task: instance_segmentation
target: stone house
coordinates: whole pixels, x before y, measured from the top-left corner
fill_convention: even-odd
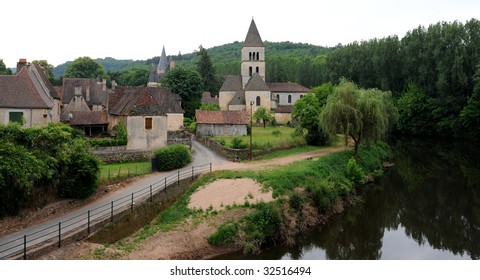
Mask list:
[[[249,122],[249,114],[244,110],[227,111],[225,110],[212,111],[202,110],[197,110],[195,115],[197,124],[196,131],[197,135],[213,136],[234,135],[247,135],[247,125]]]
[[[127,149],[131,150],[138,149],[152,149],[167,146],[168,132],[180,130],[183,125],[183,116],[184,112],[181,106],[181,96],[174,94],[168,89],[159,87],[141,87],[116,87],[114,92],[109,93],[108,103],[109,111],[109,129],[112,129],[121,122],[125,124],[128,135],[128,140]]]
[[[253,18],[252,20],[241,51],[241,75],[231,75],[226,78],[220,89],[219,96],[219,105],[221,110],[243,110],[255,112],[258,107],[264,107],[268,110],[272,111],[278,123],[286,123],[291,120],[292,105],[300,98],[311,90],[297,83],[266,83],[265,80],[266,75],[265,48]]]
[[[87,136],[90,136],[98,134],[107,130],[108,125],[107,106],[107,94],[106,79],[101,82],[94,79],[80,78],[64,78],[61,90],[62,107],[62,111],[60,119],[61,121],[84,131]]]
[[[36,64],[28,63],[26,59],[20,59],[17,65],[17,73],[14,75],[0,75],[0,124],[7,124],[10,122],[19,122],[23,127],[44,126],[50,123],[59,122],[60,116],[60,98],[46,76],[42,67]]]

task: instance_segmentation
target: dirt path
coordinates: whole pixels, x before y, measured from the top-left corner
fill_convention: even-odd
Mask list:
[[[205,239],[216,229],[216,224],[225,218],[224,215],[230,215],[223,213],[218,216],[219,221],[214,221],[204,222],[198,225],[184,225],[176,230],[164,233],[158,233],[154,236],[146,240],[137,248],[132,253],[120,252],[112,252],[109,248],[105,249],[102,245],[85,242],[77,242],[63,247],[42,257],[44,259],[94,259],[97,257],[94,252],[105,251],[104,255],[108,256],[113,259],[196,259],[215,254],[222,253],[222,249],[212,248]],[[270,160],[263,160],[244,163],[238,163],[223,161],[217,161],[218,165],[213,165],[213,170],[246,170],[251,169],[256,170],[270,168],[280,165],[286,165],[294,162],[300,160],[308,159],[324,155],[343,150],[343,146],[337,146],[320,149],[315,151],[298,154]],[[9,229],[15,229],[24,226],[30,226],[35,221],[50,219],[60,215],[68,211],[68,207],[73,207],[67,202],[61,202],[54,205],[48,205],[44,210],[38,211],[36,215],[32,213],[23,222],[15,221],[15,219],[0,222],[4,230],[10,228],[3,223],[15,225]],[[105,187],[99,193],[100,198],[104,192],[116,192],[128,187],[130,185],[146,179],[154,175],[149,175],[133,180],[126,184],[119,184]],[[206,204],[208,200],[217,201],[222,201],[222,198],[214,196],[222,196],[220,192],[199,192],[195,195]],[[228,188],[231,195],[238,197],[245,197],[242,188]],[[242,182],[245,188],[252,187],[249,183]],[[199,255],[199,251],[204,253]],[[229,186],[230,182],[225,185]]]

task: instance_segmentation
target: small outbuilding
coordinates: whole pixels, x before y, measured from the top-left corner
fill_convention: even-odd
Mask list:
[[[250,118],[247,112],[243,110],[239,111],[230,111],[222,110],[214,111],[200,110],[196,110],[196,123],[197,121],[196,133],[197,135],[212,136],[234,136],[247,135],[247,125],[250,120]]]

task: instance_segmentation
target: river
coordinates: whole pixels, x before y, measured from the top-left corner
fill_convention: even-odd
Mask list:
[[[334,217],[327,223],[297,238],[295,246],[279,246],[264,249],[260,255],[247,255],[236,253],[222,256],[217,259],[281,259],[300,260],[323,259],[355,260],[360,259],[372,260],[379,259],[407,260],[480,259],[480,150],[477,143],[403,138],[392,142],[392,148],[394,152],[395,166],[387,170],[381,182],[362,187],[362,202],[348,209],[343,213]]]

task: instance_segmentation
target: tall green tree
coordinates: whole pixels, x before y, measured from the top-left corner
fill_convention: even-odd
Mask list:
[[[274,121],[274,117],[271,112],[264,107],[259,107],[255,112],[253,115],[253,119],[257,121],[262,121],[263,123],[264,129],[266,126],[266,122],[272,122],[273,119]]]
[[[80,57],[75,59],[72,63],[68,65],[63,75],[64,78],[89,78],[96,79],[98,78],[105,79],[109,78],[103,66],[98,63],[89,57]]]
[[[472,137],[479,138],[480,136],[480,63],[477,67],[477,70],[474,76],[474,81],[475,83],[473,93],[468,99],[467,104],[460,113],[460,121],[462,128],[463,134],[468,137]]]
[[[169,71],[168,71],[162,80],[162,86],[171,89],[172,93],[179,94],[182,99],[182,107],[185,111],[185,116],[191,118],[195,116],[195,109],[199,108],[201,104],[201,98],[203,86],[202,85],[202,80],[200,76],[196,71],[180,67],[176,67]]]
[[[293,107],[292,118],[294,122],[298,124],[300,128],[305,129],[307,132],[305,138],[308,144],[313,145],[319,146],[325,144],[327,140],[327,136],[324,132],[322,127],[320,123],[320,115],[322,111],[322,106],[319,100],[313,93],[309,93],[302,98],[296,101]]]
[[[343,79],[328,98],[327,103],[321,115],[321,123],[326,132],[331,135],[341,132],[352,139],[354,143],[354,155],[358,158],[358,149],[362,143],[370,144],[385,137],[392,127],[396,122],[397,116],[396,110],[394,106],[391,94],[377,89],[370,89],[368,90],[360,89],[353,83]],[[347,136],[345,139],[347,145]]]
[[[9,68],[8,69],[4,63],[3,59],[0,59],[0,75],[12,75],[12,72]]]
[[[201,77],[203,81],[203,90],[208,91],[214,95],[218,95],[219,88],[218,87],[218,83],[216,78],[215,69],[213,65],[210,57],[206,49],[201,45],[199,46],[199,50],[196,55],[199,56],[199,60],[196,65],[197,65],[197,70]]]

